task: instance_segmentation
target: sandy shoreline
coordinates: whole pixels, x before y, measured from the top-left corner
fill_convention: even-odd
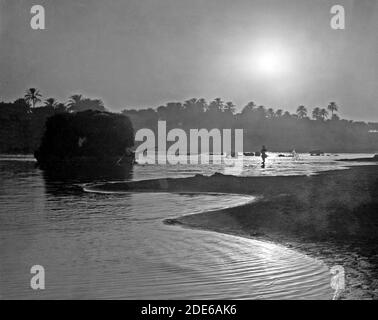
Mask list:
[[[328,171],[312,176],[248,177],[225,176],[221,174],[205,177],[200,175],[190,178],[164,179],[97,185],[96,190],[145,192],[150,191],[175,192],[214,192],[247,194],[257,196],[259,200],[239,207],[195,214],[164,221],[169,224],[178,224],[186,227],[197,228],[279,243],[324,261],[328,266],[341,265],[345,268],[346,278],[346,289],[342,295],[343,299],[378,299],[378,165],[351,167],[347,170]]]

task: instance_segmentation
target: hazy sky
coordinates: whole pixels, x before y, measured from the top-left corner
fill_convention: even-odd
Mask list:
[[[203,97],[208,100],[219,97],[243,107],[250,100],[260,105],[293,111],[302,103],[310,109],[316,106],[325,107],[329,101],[335,101],[341,106],[341,115],[346,118],[361,120],[378,121],[378,0],[143,0],[0,0],[0,100],[10,100],[22,95],[29,86],[38,87],[46,98],[52,96],[64,101],[75,92],[102,99],[110,109],[117,111],[127,107],[155,107],[171,101],[182,101],[194,97]],[[46,30],[35,31],[30,28],[30,7],[36,3],[46,8]],[[330,26],[330,7],[335,4],[344,5],[346,12],[346,30],[333,30]],[[279,57],[284,71],[274,74],[259,69],[256,61],[272,54]]]

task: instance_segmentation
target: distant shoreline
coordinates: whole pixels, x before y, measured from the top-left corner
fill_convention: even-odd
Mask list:
[[[339,159],[335,161],[355,162],[378,162],[378,154],[375,154],[373,157],[369,158],[363,158],[347,159]]]
[[[345,268],[347,286],[342,298],[347,299],[378,299],[378,223],[378,165],[352,167],[347,170],[326,171],[312,176],[240,177],[218,174],[208,177],[199,175],[189,178],[177,178],[148,180],[123,183],[109,183],[96,186],[96,190],[140,192],[162,191],[169,192],[213,192],[247,194],[259,197],[259,201],[232,208],[183,216],[175,219],[166,219],[164,223],[218,232],[279,243],[324,261],[330,267],[338,264]]]

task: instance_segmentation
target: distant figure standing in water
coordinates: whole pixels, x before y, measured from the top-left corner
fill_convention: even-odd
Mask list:
[[[292,152],[292,156],[294,161],[295,161],[299,160],[299,156],[295,150],[295,148]]]
[[[265,159],[269,156],[266,154],[267,150],[265,146],[266,145],[263,145],[261,150],[262,166],[260,167],[265,168]]]

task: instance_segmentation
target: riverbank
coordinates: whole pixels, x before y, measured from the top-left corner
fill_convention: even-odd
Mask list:
[[[218,174],[208,177],[198,175],[191,178],[161,179],[99,185],[95,189],[111,191],[213,192],[249,194],[258,196],[258,201],[238,207],[185,216],[164,221],[169,224],[178,224],[186,227],[197,228],[279,243],[295,249],[313,257],[321,259],[330,267],[334,265],[341,265],[345,268],[346,280],[346,289],[341,298],[348,299],[378,299],[378,166],[372,165],[351,168],[347,170],[330,171],[311,176],[251,177],[237,177]]]

